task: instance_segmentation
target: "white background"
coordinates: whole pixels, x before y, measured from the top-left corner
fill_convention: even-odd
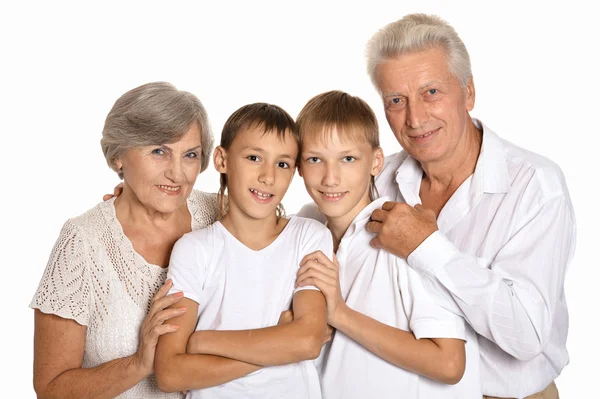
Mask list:
[[[597,54],[600,31],[591,6],[580,2],[551,2],[399,1],[388,2],[293,3],[153,2],[85,5],[81,2],[22,2],[0,6],[0,113],[2,190],[0,195],[1,227],[2,303],[0,381],[1,397],[35,398],[32,382],[33,311],[28,308],[54,242],[64,221],[94,206],[119,180],[106,165],[99,144],[104,119],[115,100],[125,91],[149,81],[166,80],[197,95],[208,110],[217,140],[225,118],[241,105],[258,101],[276,103],[295,116],[310,97],[326,90],[340,89],[368,100],[379,117],[384,151],[389,155],[399,149],[384,118],[380,102],[365,73],[364,44],[382,26],[412,12],[436,13],[450,22],[458,31],[471,55],[477,93],[476,107],[472,113],[504,138],[557,161],[566,175],[578,221],[578,249],[566,277],[566,290],[571,319],[568,344],[571,361],[557,381],[563,399],[598,392],[598,356],[597,331],[591,327],[598,314],[598,261],[593,232],[599,221],[595,207],[598,179],[596,173],[599,95]],[[297,175],[284,202],[290,213],[309,200]],[[218,176],[211,168],[197,180],[196,188],[210,192],[218,189]]]

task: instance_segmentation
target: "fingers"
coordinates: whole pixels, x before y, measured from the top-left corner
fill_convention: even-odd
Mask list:
[[[320,289],[322,288],[312,283],[313,281],[318,280],[335,288],[338,284],[338,276],[335,272],[330,269],[321,266],[319,267],[311,267],[307,269],[298,275],[296,286],[299,287],[299,286],[314,285]]]
[[[180,301],[183,297],[183,292],[175,292],[175,293],[156,299],[153,303],[150,310],[149,314],[153,315],[159,311],[163,310]]]
[[[378,249],[382,249],[383,247],[383,246],[379,238],[380,237],[375,237],[370,241],[370,245],[374,248]]]
[[[103,201],[107,201],[111,199],[112,197],[113,199],[113,195],[109,194],[105,194],[103,197]]]
[[[175,308],[165,309],[157,312],[152,316],[151,323],[152,325],[156,325],[163,324],[167,320],[183,315],[187,310],[184,306],[179,308]]]
[[[302,276],[306,276],[306,272],[307,273],[312,270],[317,273],[320,273],[329,277],[330,278],[337,279],[338,274],[338,270],[333,263],[329,262],[331,265],[325,265],[319,262],[314,262],[308,261],[304,265],[300,267],[297,273],[297,281],[300,281]]]
[[[123,183],[120,183],[116,186],[115,186],[113,195],[116,197],[120,196],[122,194],[123,190]]]
[[[152,299],[153,302],[165,296],[169,291],[172,287],[172,281],[171,279],[167,279],[163,285],[157,292]]]
[[[375,221],[382,222],[384,221],[387,215],[387,211],[381,209],[377,209],[372,212],[371,217],[370,216],[371,221]]]
[[[385,211],[389,211],[393,209],[395,207],[396,203],[397,202],[386,201],[382,206],[382,208],[381,209]]]
[[[376,221],[371,221],[367,223],[366,227],[369,232],[379,234],[380,230],[381,231],[383,224],[382,222]]]
[[[301,267],[311,262],[317,262],[326,266],[330,268],[335,268],[334,264],[331,261],[322,251],[316,251],[314,252],[309,254],[304,257],[300,263]]]

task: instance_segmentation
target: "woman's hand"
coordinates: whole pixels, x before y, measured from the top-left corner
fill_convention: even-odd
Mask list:
[[[175,317],[180,316],[186,312],[187,308],[165,309],[169,306],[181,300],[183,296],[182,292],[166,295],[172,286],[172,280],[167,280],[153,298],[151,308],[143,322],[140,333],[140,342],[137,353],[133,356],[139,367],[148,375],[153,372],[155,351],[159,336],[177,331],[179,326],[168,324],[164,324],[164,321]]]
[[[328,324],[335,328],[340,321],[340,318],[347,307],[342,297],[341,292],[339,278],[339,264],[335,255],[332,261],[319,250],[305,256],[300,264],[300,269],[298,270],[296,287],[300,287],[310,285],[317,287],[324,294],[327,304],[327,312]]]

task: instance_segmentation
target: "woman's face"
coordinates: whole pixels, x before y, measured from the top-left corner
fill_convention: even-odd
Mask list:
[[[194,123],[183,137],[177,142],[169,144],[131,148],[116,162],[116,166],[123,171],[125,191],[129,188],[133,198],[137,200],[149,210],[164,213],[172,213],[184,204],[192,189],[201,167],[201,138],[198,124]]]

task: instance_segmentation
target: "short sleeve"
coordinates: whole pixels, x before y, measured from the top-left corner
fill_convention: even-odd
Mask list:
[[[443,308],[435,303],[433,297],[426,291],[420,276],[416,271],[407,266],[403,260],[397,260],[404,263],[404,269],[406,272],[408,291],[402,293],[405,309],[409,319],[410,328],[417,339],[426,338],[450,338],[466,340],[465,322],[463,318]]]
[[[309,221],[307,219],[307,228],[303,229],[303,232],[301,240],[301,258],[311,253],[319,250],[322,252],[331,260],[333,259],[333,240],[330,231],[323,225],[313,220]],[[299,287],[294,290],[294,294],[299,291],[309,289],[318,290],[318,288],[311,286],[305,286],[303,287]]]
[[[195,233],[188,233],[176,242],[171,254],[167,275],[167,279],[171,279],[173,283],[170,293],[179,292],[183,292],[185,297],[199,303],[206,274],[206,266],[195,239],[191,236]]]
[[[89,322],[92,299],[92,291],[90,285],[90,260],[86,248],[85,241],[77,227],[69,220],[64,225],[52,251],[44,273],[37,290],[29,306],[34,309],[38,309],[44,313],[56,315],[63,318],[75,320],[79,324],[87,326]]]

